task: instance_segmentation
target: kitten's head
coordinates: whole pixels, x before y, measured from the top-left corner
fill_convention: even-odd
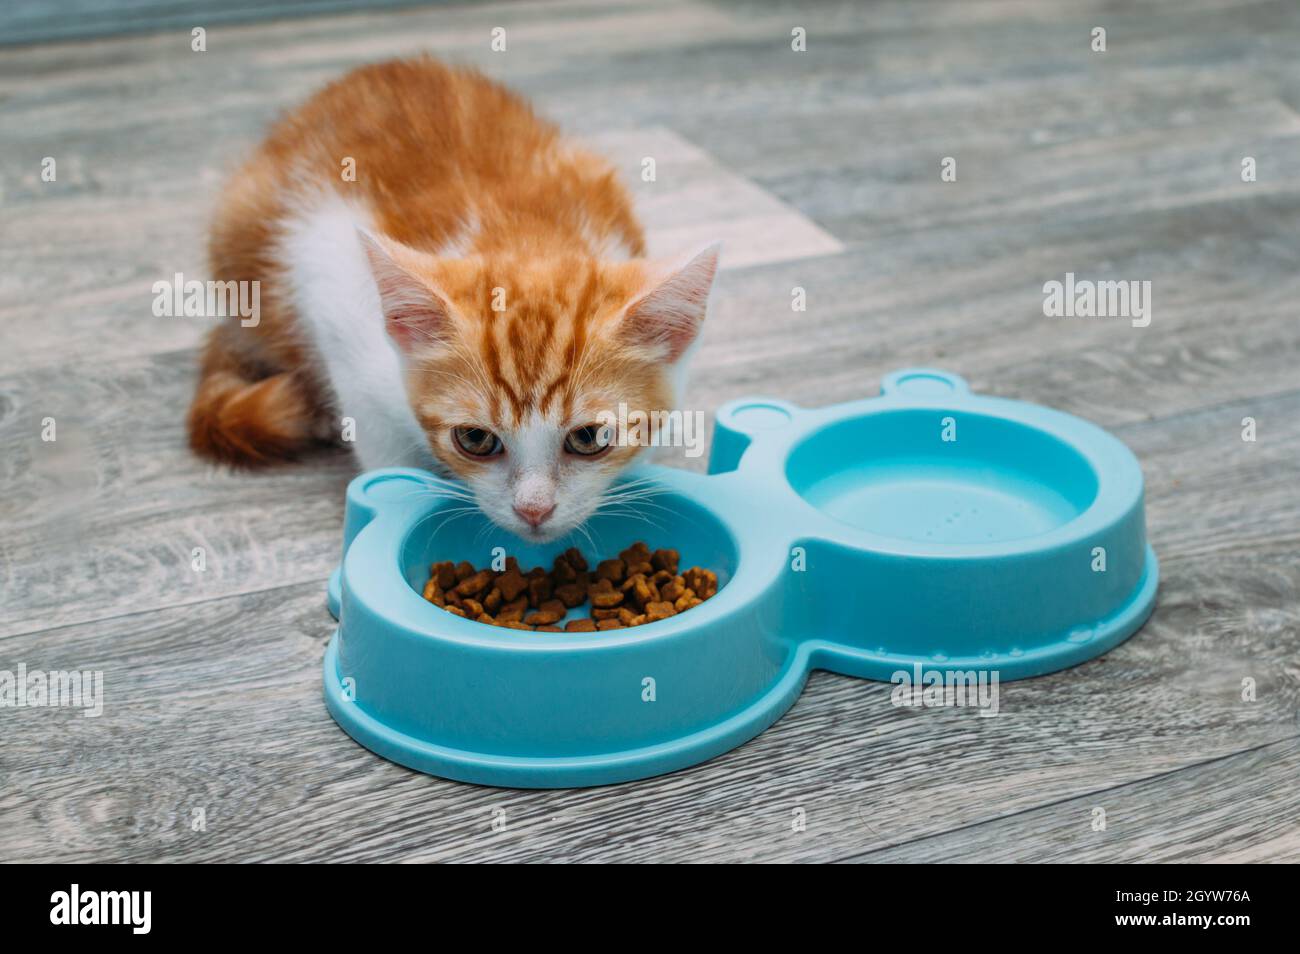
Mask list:
[[[532,261],[508,258],[439,259],[386,240],[363,235],[390,335],[404,359],[409,401],[436,457],[471,489],[481,509],[492,521],[522,538],[544,542],[564,535],[592,515],[615,476],[635,458],[645,441],[630,441],[609,423],[621,405],[647,413],[675,408],[678,373],[703,319],[718,260],[717,245],[674,263],[600,261],[580,256]]]

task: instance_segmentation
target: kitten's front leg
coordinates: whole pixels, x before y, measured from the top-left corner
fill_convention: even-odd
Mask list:
[[[354,418],[355,428],[351,444],[363,471],[392,467],[410,467],[440,473],[442,468],[428,447],[425,435],[405,407],[382,407],[366,401]]]

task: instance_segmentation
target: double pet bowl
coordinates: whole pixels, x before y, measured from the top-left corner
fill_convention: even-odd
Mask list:
[[[597,515],[583,533],[542,546],[512,539],[507,549],[523,566],[550,565],[555,555],[575,544],[589,557],[618,551],[636,540],[681,551],[681,564],[717,571],[721,588],[713,598],[679,616],[633,628],[595,633],[529,633],[465,620],[425,602],[420,593],[432,562],[450,559],[486,566],[502,534],[481,517],[443,513],[458,503],[429,493],[420,470],[381,470],[360,475],[348,488],[342,565],[329,582],[329,606],[340,623],[324,659],[325,698],[331,714],[354,739],[380,755],[420,771],[474,783],[520,787],[565,787],[612,783],[664,773],[706,760],[753,738],[793,705],[812,668],[883,681],[897,673],[995,672],[1005,681],[1069,667],[1107,651],[1135,631],[1154,608],[1157,561],[1146,541],[1141,470],[1130,450],[1089,422],[1039,406],[972,394],[961,377],[918,368],[889,375],[879,397],[812,410],[765,398],[736,400],[718,411],[708,476],[660,466],[639,471],[662,489],[645,516]]]

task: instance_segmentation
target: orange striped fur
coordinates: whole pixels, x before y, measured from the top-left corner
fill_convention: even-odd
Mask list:
[[[191,444],[199,454],[235,465],[257,465],[298,456],[315,442],[338,440],[340,417],[360,407],[357,449],[363,466],[415,463],[465,478],[490,517],[516,531],[553,534],[586,516],[563,488],[595,496],[638,451],[617,445],[594,460],[563,454],[563,434],[621,403],[646,410],[673,407],[675,374],[702,321],[717,260],[712,248],[674,266],[645,260],[643,235],[625,189],[607,162],[571,143],[516,95],[477,73],[422,58],[364,67],[333,83],[279,122],[230,182],[217,211],[209,249],[214,279],[261,282],[261,317],[254,328],[226,322],[210,335],[189,420]],[[355,330],[358,353],[380,323],[400,366],[407,414],[421,428],[416,440],[382,439],[390,417],[370,411],[373,394],[349,394],[368,368],[349,366],[349,337]],[[453,427],[490,428],[505,444],[500,458],[476,459],[458,450]],[[550,529],[531,528],[513,515],[553,502]],[[369,276],[354,296],[325,286],[369,265]],[[355,238],[338,222],[343,215],[356,220]]]

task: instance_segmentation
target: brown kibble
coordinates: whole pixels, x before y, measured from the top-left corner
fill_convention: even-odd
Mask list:
[[[623,587],[628,593],[630,600],[638,607],[644,607],[645,603],[651,599],[652,592],[644,574],[638,573],[625,582]]]
[[[554,582],[557,586],[574,582],[576,579],[576,571],[562,553],[555,558],[551,575]]]
[[[555,623],[564,617],[567,612],[567,608],[560,600],[547,600],[536,611],[528,615],[524,621],[532,625],[547,625]]]
[[[580,605],[587,600],[587,589],[575,583],[568,583],[554,587],[554,595],[568,608],[572,608]]]
[[[467,561],[440,561],[430,564],[430,575],[421,592],[424,599],[460,617],[499,627],[542,632],[591,632],[638,626],[687,611],[717,593],[717,573],[697,566],[678,573],[679,551],[666,547],[652,552],[644,541],[637,541],[613,558],[597,560],[594,572],[579,549],[571,547],[554,559],[551,570],[536,566],[524,573],[516,557],[507,557],[503,573],[490,569],[477,570]],[[590,600],[590,617],[560,623],[570,610],[581,607]]]
[[[716,594],[718,585],[717,575],[711,571],[698,567],[692,567],[682,575],[688,588],[694,590],[697,597],[701,599],[706,599]]]
[[[645,608],[645,615],[648,622],[666,618],[676,615],[676,610],[672,603],[665,601],[653,601],[648,603]]]
[[[553,589],[552,580],[545,574],[544,570],[541,576],[530,578],[528,584],[529,604],[535,608],[540,607],[545,602],[551,598]]]
[[[456,586],[454,592],[463,597],[472,597],[482,595],[492,584],[494,575],[491,570],[483,570],[472,574],[459,582]]]
[[[519,572],[517,566],[508,569],[496,579],[496,585],[500,590],[503,597],[507,602],[515,600],[528,586],[528,580]]]
[[[676,549],[657,549],[652,555],[651,562],[655,569],[665,571],[672,575],[677,574],[680,555]]]
[[[596,579],[607,579],[614,583],[621,583],[625,576],[626,565],[622,560],[613,559],[601,561],[598,565],[595,574]]]
[[[673,576],[670,580],[659,587],[662,599],[673,602],[680,598],[687,589],[684,580],[681,576]]]
[[[608,608],[618,606],[624,599],[623,593],[615,589],[609,579],[603,579],[592,583],[588,590],[588,594],[593,606],[599,608]]]
[[[434,563],[431,568],[431,577],[436,578],[440,589],[445,590],[449,589],[455,586],[457,582],[455,570],[455,564],[451,561],[441,561],[443,562]]]
[[[638,541],[619,553],[618,557],[626,563],[637,563],[649,560],[651,555],[649,548],[643,541]]]
[[[526,596],[520,596],[515,599],[503,605],[496,615],[498,622],[522,621],[524,612],[528,609],[527,600]]]

